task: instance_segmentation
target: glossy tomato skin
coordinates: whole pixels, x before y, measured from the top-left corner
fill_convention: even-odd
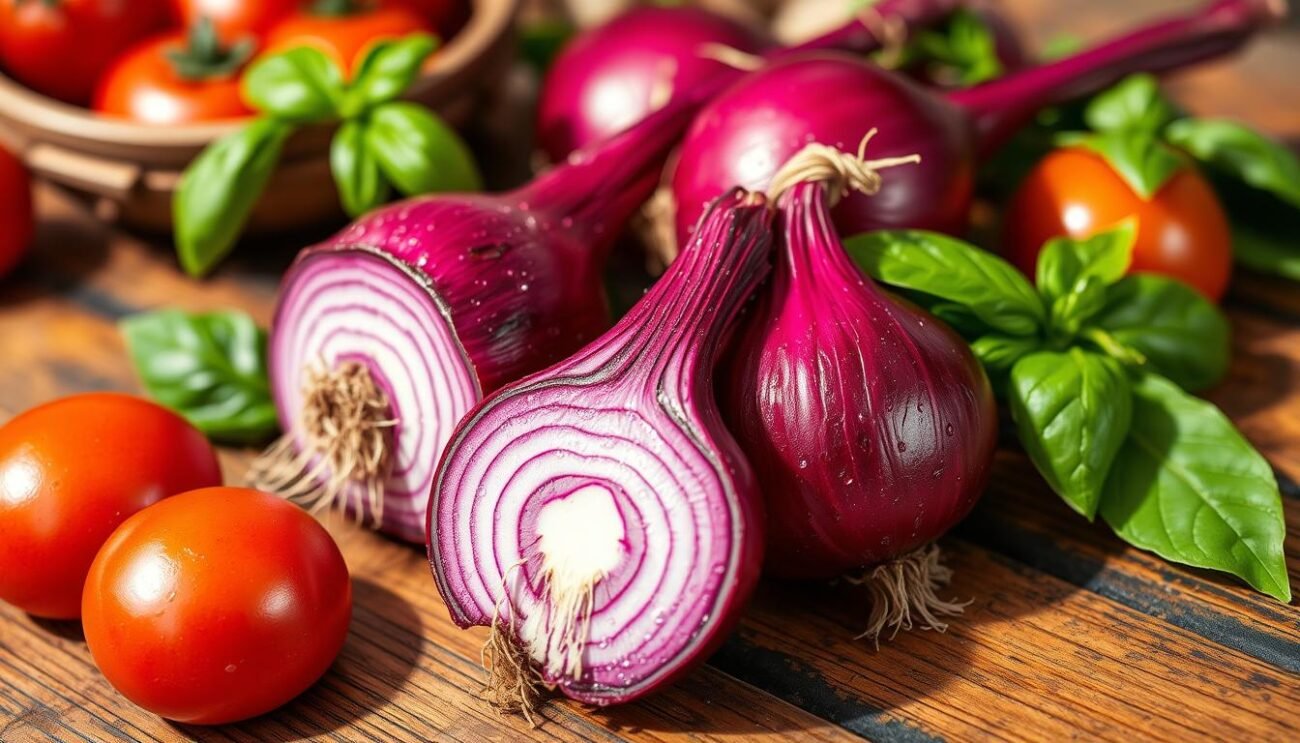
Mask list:
[[[82,590],[94,556],[114,529],[134,513],[178,492],[221,484],[220,469],[213,449],[202,435],[178,415],[148,401],[122,394],[92,393],[65,398],[27,411],[0,427],[0,598],[34,615],[53,618],[75,618],[80,615]]]
[[[138,45],[118,59],[106,72],[95,95],[93,107],[98,112],[152,125],[173,125],[240,118],[253,113],[241,96],[238,73],[234,73],[198,80],[187,80],[178,75],[167,56],[170,51],[185,48],[186,41],[184,33],[177,32],[162,35]]]
[[[311,45],[320,49],[340,65],[341,69],[350,71],[372,44],[385,39],[399,38],[416,32],[433,33],[437,32],[431,23],[409,8],[399,5],[382,4],[372,8],[359,10],[352,14],[340,16],[315,15],[309,12],[302,12],[289,17],[273,28],[266,38],[264,54],[276,53],[301,45]]]
[[[260,37],[266,33],[278,22],[294,12],[300,4],[297,0],[171,0],[174,15],[182,27],[191,27],[201,19],[208,19],[213,23],[220,37],[229,44],[248,36]]]
[[[1161,273],[1188,283],[1214,302],[1219,300],[1226,290],[1231,275],[1232,255],[1229,223],[1222,206],[1208,182],[1191,166],[1178,171],[1150,200],[1143,200],[1101,156],[1080,147],[1054,150],[1032,170],[1013,197],[1005,214],[1005,248],[1007,256],[1023,271],[1033,276],[1040,247],[1050,238],[1060,236],[1085,237],[1134,216],[1139,230],[1129,271]]]
[[[14,270],[26,252],[32,237],[34,226],[34,217],[29,174],[23,164],[10,152],[0,146],[0,225],[4,225],[0,232],[0,280]]]
[[[301,509],[273,495],[241,488],[210,488],[177,495],[131,517],[114,532],[93,563],[84,594],[83,621],[88,646],[101,672],[123,695],[143,708],[174,721],[199,724],[217,724],[249,718],[277,708],[303,692],[328,669],[344,643],[351,614],[351,585],[345,562],[329,533]]]
[[[41,93],[81,106],[89,102],[103,69],[129,46],[164,27],[168,14],[162,0],[0,0],[0,66],[17,80]]]

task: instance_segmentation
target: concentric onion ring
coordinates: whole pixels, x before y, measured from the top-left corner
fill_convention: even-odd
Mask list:
[[[481,398],[478,381],[434,290],[416,272],[383,252],[360,248],[322,248],[301,257],[286,275],[270,339],[269,362],[280,423],[301,452],[306,445],[302,411],[304,374],[312,367],[330,369],[347,360],[364,364],[388,400],[393,419],[393,461],[385,485],[381,528],[411,541],[425,540],[422,526],[437,459],[457,423]],[[342,494],[347,510],[365,519],[372,519],[363,485],[353,483]]]
[[[540,390],[525,387],[498,399],[467,422],[445,466],[437,491],[449,495],[437,501],[431,515],[442,528],[433,545],[438,580],[456,600],[450,603],[454,618],[462,625],[490,625],[495,618],[516,625],[527,638],[545,635],[548,609],[542,545],[544,517],[568,499],[583,497],[589,502],[570,508],[574,530],[600,528],[607,532],[588,541],[614,543],[618,558],[593,588],[590,633],[582,651],[582,673],[575,679],[565,673],[573,658],[556,657],[554,644],[532,643],[530,647],[544,679],[584,702],[609,703],[611,693],[626,699],[674,674],[698,647],[710,645],[719,626],[707,620],[724,612],[732,594],[721,587],[736,584],[743,557],[741,535],[747,525],[730,475],[694,443],[695,434],[661,411],[654,421],[632,407],[592,407],[589,389],[551,385]],[[538,415],[517,417],[509,400],[528,396]],[[617,527],[609,530],[608,513],[616,513]]]

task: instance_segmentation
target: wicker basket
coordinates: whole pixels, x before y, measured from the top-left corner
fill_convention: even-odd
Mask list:
[[[97,201],[99,206],[131,226],[163,232],[171,228],[171,197],[184,167],[211,141],[238,128],[237,123],[155,127],[101,117],[87,110],[49,99],[0,74],[0,138],[20,155],[35,175]],[[406,97],[430,106],[451,123],[463,127],[508,69],[514,54],[513,23],[519,0],[471,0],[472,12],[466,26],[436,53],[425,74],[414,84]],[[250,220],[249,231],[279,231],[317,223],[342,213],[330,174],[328,150],[331,127],[304,128],[286,144],[280,165]]]

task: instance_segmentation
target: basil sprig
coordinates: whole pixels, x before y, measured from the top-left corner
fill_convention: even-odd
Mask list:
[[[1230,572],[1283,602],[1291,599],[1281,541],[1284,535],[1280,492],[1268,464],[1217,409],[1187,393],[1219,382],[1227,369],[1230,328],[1220,311],[1189,286],[1155,274],[1126,275],[1136,231],[1132,223],[1085,240],[1055,239],[1040,252],[1034,286],[1002,259],[954,238],[922,231],[882,231],[854,237],[845,243],[855,260],[869,275],[906,293],[947,321],[968,340],[1010,410],[1021,443],[1046,482],[1075,510],[1092,521],[1099,513],[1123,540],[1173,561]]]
[[[1141,197],[1151,199],[1170,178],[1196,160],[1208,171],[1232,221],[1234,254],[1239,263],[1251,269],[1300,280],[1300,250],[1290,229],[1300,217],[1300,158],[1284,145],[1240,123],[1222,119],[1204,119],[1189,117],[1164,97],[1154,76],[1134,75],[1092,99],[1084,110],[1084,121],[1090,133],[1067,132],[1058,136],[1058,144],[1085,146],[1100,155]]]
[[[355,217],[386,202],[395,190],[405,195],[481,189],[481,179],[468,148],[455,132],[425,107],[395,100],[416,80],[424,61],[438,45],[434,36],[416,34],[374,44],[359,62],[350,81],[335,61],[314,47],[298,47],[257,60],[242,78],[243,97],[262,115],[238,131],[213,143],[192,162],[182,177],[173,201],[176,248],[184,270],[198,277],[213,269],[233,248],[277,164],[286,139],[301,126],[340,123],[330,150],[330,165],[345,212]]]
[[[271,437],[279,427],[269,385],[266,354],[267,336],[246,314],[232,311],[190,314],[175,310],[164,310],[127,317],[120,325],[133,364],[150,397],[179,413],[214,440],[235,443],[257,443]]]

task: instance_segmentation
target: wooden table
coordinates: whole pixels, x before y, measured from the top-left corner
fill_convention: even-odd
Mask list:
[[[1300,608],[1279,604],[1217,574],[1175,567],[1124,545],[1103,526],[1088,526],[1048,491],[1019,450],[1003,447],[990,490],[975,514],[942,544],[957,575],[950,593],[974,601],[946,634],[914,631],[876,649],[852,638],[865,619],[864,595],[849,587],[763,584],[738,631],[708,665],[654,698],[618,709],[596,710],[565,702],[550,704],[542,727],[530,730],[520,718],[499,716],[478,699],[481,632],[455,629],[437,595],[421,550],[360,531],[337,519],[330,524],[352,569],[356,597],[353,629],[339,661],[320,683],[284,709],[245,724],[211,729],[173,726],[126,703],[95,671],[76,623],[39,621],[0,606],[0,740],[415,740],[508,740],[847,739],[857,736],[889,741],[1036,739],[1300,740]],[[304,238],[250,245],[212,280],[196,284],[178,274],[165,241],[147,241],[105,228],[66,197],[42,188],[37,199],[43,221],[28,265],[0,287],[0,420],[57,395],[93,389],[138,390],[113,323],[138,310],[174,305],[193,309],[240,306],[267,322],[278,275]],[[1295,284],[1242,275],[1227,302],[1235,333],[1235,359],[1229,379],[1211,394],[1273,463],[1283,485],[1288,527],[1287,554],[1293,585],[1300,589],[1300,297]],[[1300,51],[1293,26],[1235,62],[1184,76],[1175,89],[1197,111],[1235,114],[1278,134],[1300,136]],[[1040,39],[1061,31],[1095,34],[1177,2],[1059,4],[1039,0],[1016,3],[1016,14]],[[222,453],[229,479],[239,480],[251,452],[230,450]]]

